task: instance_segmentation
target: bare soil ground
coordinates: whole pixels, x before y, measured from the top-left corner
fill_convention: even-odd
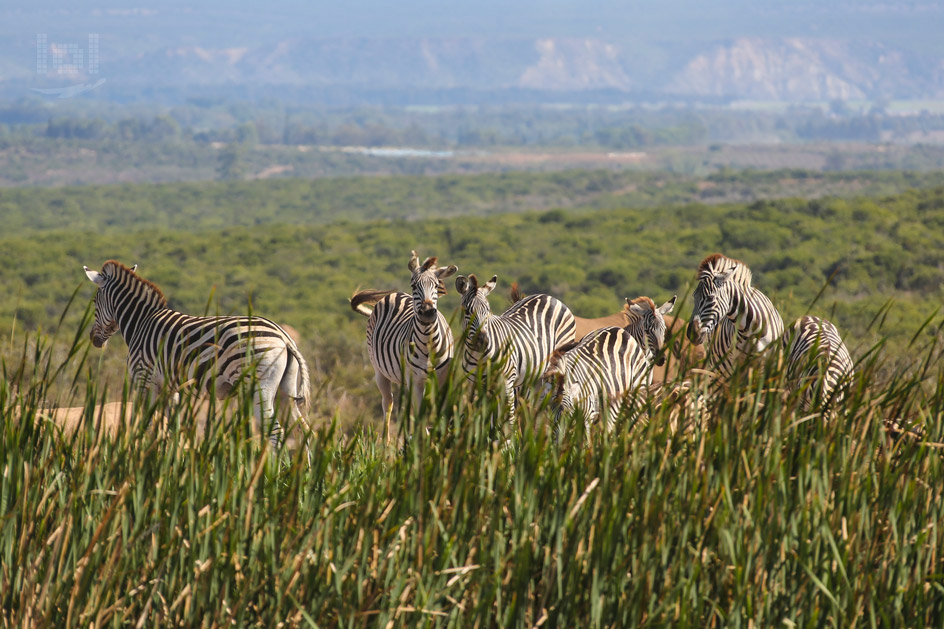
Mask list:
[[[90,419],[107,434],[113,436],[136,420],[133,414],[133,405],[120,402],[107,402],[95,408],[94,417]],[[88,420],[85,407],[61,407],[46,410],[41,416],[61,427],[65,436],[73,435],[84,422]],[[195,416],[198,421],[196,431],[199,438],[205,434],[207,423],[213,421],[213,417],[210,413],[209,402],[206,398],[195,402]],[[290,431],[287,441],[290,448],[295,449],[301,435],[299,430],[296,428]],[[287,430],[288,420],[287,413],[282,413],[279,418],[282,425]],[[223,412],[224,402],[218,401],[216,405],[216,414]],[[258,436],[258,428],[253,421],[252,431]],[[151,418],[145,421],[157,422],[157,418]]]

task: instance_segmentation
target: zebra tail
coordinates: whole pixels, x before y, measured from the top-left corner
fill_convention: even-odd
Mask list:
[[[289,343],[287,347],[290,354],[299,364],[300,370],[300,384],[298,392],[299,394],[296,400],[309,409],[311,408],[311,390],[310,373],[307,363],[294,343]]]
[[[357,292],[350,298],[350,304],[353,310],[365,316],[370,316],[374,305],[385,297],[395,292],[394,290],[366,290]]]

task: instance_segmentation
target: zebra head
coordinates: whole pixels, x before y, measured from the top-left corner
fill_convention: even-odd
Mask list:
[[[742,262],[715,253],[700,263],[694,295],[693,313],[687,329],[687,336],[690,342],[697,345],[706,343],[722,318],[732,316],[736,305],[734,297],[738,282],[750,284],[750,272]]]
[[[574,346],[570,345],[554,352],[549,359],[542,377],[545,395],[549,395],[552,403],[557,407],[555,415],[558,422],[561,415],[572,415],[576,406],[575,400],[579,397],[580,390],[579,383],[569,376],[569,357],[566,352]]]
[[[431,323],[436,320],[438,297],[446,294],[446,288],[443,280],[457,272],[457,266],[437,267],[437,257],[427,258],[421,265],[415,251],[412,251],[408,267],[412,274],[411,283],[414,311],[415,316],[423,323]]]
[[[91,343],[97,348],[103,348],[110,337],[114,335],[119,329],[117,312],[115,306],[115,287],[118,283],[118,277],[123,273],[134,273],[138,265],[128,268],[114,261],[108,261],[103,266],[101,272],[95,271],[83,265],[87,278],[98,286],[94,300],[95,312],[95,318],[90,333]]]
[[[544,395],[548,396],[554,409],[555,433],[559,430],[561,417],[571,416],[579,412],[585,421],[598,417],[601,410],[600,399],[583,391],[582,381],[587,374],[580,375],[580,365],[573,349],[580,344],[575,342],[561,347],[551,355],[541,379],[544,385]]]
[[[467,277],[459,275],[456,279],[456,288],[461,296],[461,304],[464,325],[472,343],[484,351],[488,348],[487,335],[483,333],[481,326],[487,320],[491,313],[488,297],[497,284],[497,275],[493,275],[488,282],[480,286],[475,275],[471,274]]]
[[[675,294],[672,298],[657,308],[652,300],[647,297],[640,297],[633,300],[626,299],[628,313],[632,321],[626,329],[630,332],[645,352],[649,355],[656,365],[661,366],[665,364],[665,354],[663,350],[665,341],[666,327],[664,316],[673,310],[677,298]]]

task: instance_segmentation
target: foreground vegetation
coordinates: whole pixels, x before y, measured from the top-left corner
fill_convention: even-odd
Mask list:
[[[369,427],[342,437],[334,421],[311,435],[313,462],[307,469],[302,455],[268,451],[250,434],[250,405],[245,395],[215,412],[201,435],[191,408],[172,409],[162,431],[153,419],[167,400],[131,404],[116,433],[105,430],[97,406],[107,392],[81,381],[99,382],[85,339],[88,310],[78,328],[63,327],[64,355],[55,339],[21,339],[19,358],[5,362],[0,394],[0,616],[4,625],[199,625],[377,626],[422,624],[440,626],[820,625],[931,626],[944,620],[944,586],[941,575],[944,381],[937,319],[930,342],[916,333],[912,366],[883,376],[881,348],[863,357],[848,397],[830,422],[797,413],[797,397],[784,395],[782,373],[773,361],[741,371],[698,411],[668,402],[649,404],[649,424],[606,435],[593,430],[588,448],[578,420],[558,446],[548,438],[548,412],[535,397],[519,408],[520,434],[506,448],[492,426],[501,422],[503,404],[493,396],[477,396],[465,378],[455,374],[416,410],[406,446],[385,450]],[[45,404],[76,401],[85,408],[85,420],[71,433],[49,420]],[[885,427],[890,418],[912,431],[894,438]]]

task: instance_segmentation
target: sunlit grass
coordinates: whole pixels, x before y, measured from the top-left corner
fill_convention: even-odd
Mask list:
[[[536,394],[521,401],[515,433],[508,430],[494,372],[475,384],[456,372],[398,424],[401,440],[386,448],[371,424],[344,435],[333,421],[314,430],[310,468],[301,452],[268,450],[254,434],[248,394],[214,404],[204,431],[191,403],[171,410],[163,423],[152,420],[168,408],[167,399],[137,400],[125,387],[126,415],[115,432],[104,431],[99,410],[108,393],[94,385],[84,328],[61,333],[73,343],[64,351],[48,337],[24,338],[18,358],[5,364],[0,396],[0,616],[9,625],[193,625],[412,626],[515,626],[746,625],[927,626],[941,623],[944,600],[941,551],[944,383],[939,346],[913,347],[914,363],[886,377],[881,348],[861,359],[841,407],[830,420],[798,413],[799,395],[786,393],[783,372],[773,357],[741,370],[714,396],[701,395],[699,404],[655,400],[646,405],[648,421],[608,435],[594,425],[588,444],[581,421],[573,421],[558,446],[548,431],[551,413]],[[47,405],[72,401],[84,407],[84,418],[72,432],[48,420]],[[885,421],[894,420],[912,432],[893,438]],[[686,400],[700,399],[697,383]]]

